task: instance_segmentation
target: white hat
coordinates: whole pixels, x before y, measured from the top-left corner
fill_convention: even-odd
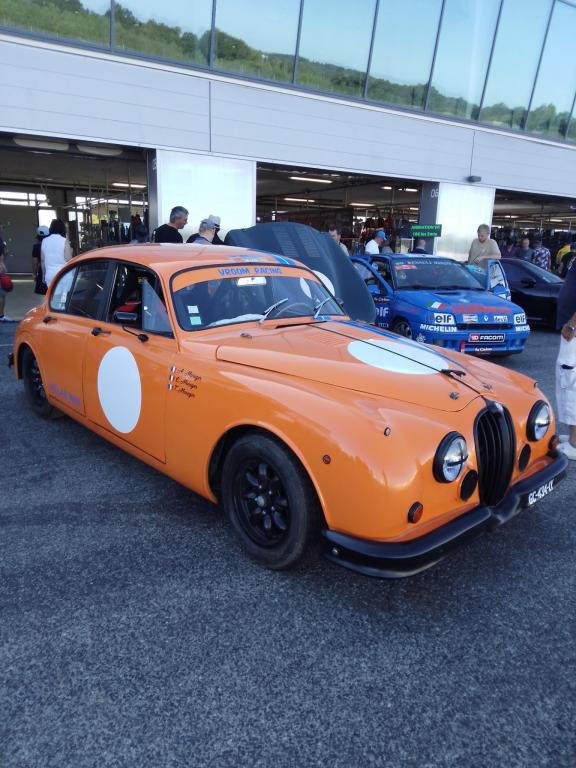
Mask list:
[[[208,220],[212,222],[215,226],[220,227],[221,220],[219,216],[211,214],[208,216]]]
[[[37,235],[41,237],[45,237],[49,235],[49,229],[46,225],[42,225],[37,228]]]

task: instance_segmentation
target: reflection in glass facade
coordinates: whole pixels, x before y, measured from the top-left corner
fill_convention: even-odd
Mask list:
[[[517,129],[521,129],[524,125],[532,89],[545,36],[553,0],[542,0],[531,5],[530,13],[526,13],[526,0],[504,0],[480,116],[481,121]]]
[[[212,19],[212,0],[173,0],[169,3],[163,4],[153,0],[123,0],[115,3],[115,47],[129,51],[147,54],[151,56],[194,64],[207,65],[210,45],[210,34]]]
[[[215,45],[213,61],[216,68],[272,80],[292,82],[300,9],[300,0],[283,0],[280,12],[278,6],[268,0],[216,0]]]
[[[91,43],[108,47],[110,43],[110,0],[47,0],[0,0],[0,27],[13,27],[21,30],[53,37]]]
[[[576,88],[576,57],[564,55],[564,51],[573,48],[576,29],[576,8],[563,3],[556,3],[551,20],[526,127],[530,132],[546,134],[555,137],[563,136],[567,128]]]
[[[576,26],[576,3],[569,0],[355,0],[283,0],[282,4],[261,0],[176,0],[164,5],[155,0],[0,0],[0,29],[66,42],[78,43],[184,65],[228,72],[388,105],[404,107],[576,141],[576,60],[571,54]]]
[[[380,2],[373,49],[367,94],[370,99],[422,109],[424,108],[442,5],[442,0],[404,0],[404,2]],[[407,56],[407,40],[402,30],[408,30],[410,50]]]
[[[366,19],[374,19],[376,0],[355,0],[354,4],[346,0],[331,0],[329,13],[326,13],[326,0],[306,0],[303,7],[302,23],[297,74],[297,83],[321,90],[348,94],[358,97],[363,97],[372,31],[372,25],[366,23]]]
[[[501,0],[445,0],[444,12],[427,108],[434,112],[466,118],[473,118],[477,117]]]

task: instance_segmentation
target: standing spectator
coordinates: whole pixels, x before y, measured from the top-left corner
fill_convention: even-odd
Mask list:
[[[562,267],[562,262],[564,255],[570,251],[573,244],[569,238],[557,252],[555,257],[554,264],[556,271],[560,272]]]
[[[557,328],[561,330],[560,348],[556,364],[556,396],[559,421],[567,425],[569,429],[568,435],[560,436],[559,450],[563,452],[569,459],[576,460],[576,261],[573,261],[568,271],[563,285],[558,296],[557,305]]]
[[[348,250],[344,243],[341,242],[341,233],[339,228],[335,225],[331,225],[328,229],[328,233],[337,243],[343,252],[348,256],[349,256]]]
[[[516,240],[513,238],[507,238],[504,242],[500,249],[502,258],[510,258],[514,256],[516,249]]]
[[[384,230],[380,230],[382,229],[376,231],[372,239],[366,243],[365,249],[364,253],[368,261],[371,261],[372,257],[380,254],[380,247],[388,242]]]
[[[415,243],[415,247],[409,252],[412,254],[427,254],[426,243],[425,239],[417,239]]]
[[[564,279],[571,268],[573,263],[576,259],[576,242],[571,244],[569,252],[564,253],[560,267],[559,276]]]
[[[49,235],[42,240],[41,247],[41,259],[43,279],[48,287],[52,279],[60,269],[72,256],[71,246],[66,236],[66,230],[64,222],[60,219],[53,219],[49,229]]]
[[[189,214],[188,210],[181,206],[176,206],[171,210],[168,224],[164,224],[158,227],[154,232],[153,239],[155,243],[183,243],[183,239],[180,230],[186,226]]]
[[[484,268],[484,262],[489,259],[499,259],[501,255],[496,241],[490,238],[490,227],[486,224],[481,224],[477,230],[477,238],[472,241],[469,251],[468,264],[472,264]]]
[[[532,262],[534,254],[534,250],[530,246],[530,241],[528,237],[523,237],[520,245],[516,250],[514,254],[515,258],[518,258],[527,261]]]
[[[35,282],[34,292],[41,295],[45,295],[47,288],[43,278],[41,262],[41,242],[50,234],[48,226],[42,225],[37,228],[36,241],[33,245],[32,252],[32,272]]]
[[[548,248],[543,245],[541,237],[534,240],[534,251],[532,259],[533,263],[541,268],[549,271],[551,267],[551,254]]]
[[[0,223],[0,275],[7,274],[7,270],[5,262],[6,248],[6,244],[3,238],[3,227]],[[6,293],[0,284],[0,322],[14,322],[11,318],[4,313],[5,305],[5,299]]]
[[[201,221],[199,227],[199,231],[194,241],[194,243],[199,245],[212,244],[216,233],[216,226],[213,219],[206,218]]]
[[[222,241],[218,234],[220,227],[221,220],[219,216],[214,215],[210,214],[207,218],[202,221],[210,221],[214,225],[215,233],[212,242],[213,245],[225,245],[224,241]],[[195,243],[200,236],[199,232],[192,234],[187,240],[186,243]]]

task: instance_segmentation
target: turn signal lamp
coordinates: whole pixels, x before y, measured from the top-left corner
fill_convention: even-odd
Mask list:
[[[408,513],[407,519],[409,523],[415,524],[419,522],[422,516],[423,512],[423,505],[419,502],[415,502],[411,507]]]

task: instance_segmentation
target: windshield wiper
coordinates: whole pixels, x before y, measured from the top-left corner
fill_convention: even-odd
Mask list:
[[[313,316],[313,319],[317,319],[320,311],[323,306],[332,299],[330,298],[332,297],[328,297],[319,303],[315,309],[315,312]]]
[[[288,298],[285,298],[277,302],[272,305],[265,310],[261,318],[258,322],[261,324],[265,321],[270,313],[275,309],[283,304],[288,301]]]

